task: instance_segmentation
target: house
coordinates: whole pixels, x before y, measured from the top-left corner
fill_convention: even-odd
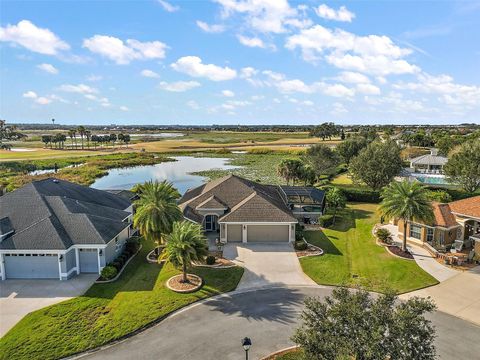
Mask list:
[[[127,240],[132,234],[131,224],[133,213],[132,203],[126,193],[116,194],[52,178],[33,182],[21,188],[0,197],[0,274],[2,280],[17,278],[48,278],[64,280],[81,273],[99,273],[110,262],[120,255]]]
[[[446,246],[454,243],[461,244],[464,249],[475,248],[476,253],[480,254],[480,196],[473,197],[448,203],[433,203],[434,217],[433,223],[427,224],[414,221],[407,223],[407,240],[416,243],[429,246],[436,250],[443,250]],[[403,239],[403,221],[399,219],[398,224],[399,237]]]
[[[438,155],[438,149],[431,149],[429,154],[419,156],[410,160],[410,170],[415,173],[422,173],[443,174],[443,166],[449,161],[446,157]]]
[[[281,186],[260,184],[234,175],[229,175],[187,191],[179,201],[179,205],[186,219],[201,224],[206,232],[219,233],[219,240],[226,243],[233,242],[292,242],[295,238],[295,225],[301,220],[311,217],[318,218],[322,213],[325,201],[323,191],[310,187]]]

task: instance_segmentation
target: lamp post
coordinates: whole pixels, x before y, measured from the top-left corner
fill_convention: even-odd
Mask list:
[[[252,344],[251,339],[247,337],[245,337],[242,341],[242,346],[245,351],[246,356],[246,360],[248,360],[248,352]]]

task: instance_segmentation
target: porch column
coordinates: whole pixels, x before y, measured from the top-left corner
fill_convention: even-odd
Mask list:
[[[243,243],[247,243],[247,236],[248,226],[246,224],[242,224],[242,241]]]
[[[1,276],[1,280],[5,280],[6,279],[5,268],[4,261],[4,257],[3,253],[0,253],[0,268]]]
[[[80,268],[79,253],[79,249],[77,248],[75,248],[76,267],[76,272],[78,276],[80,273]]]

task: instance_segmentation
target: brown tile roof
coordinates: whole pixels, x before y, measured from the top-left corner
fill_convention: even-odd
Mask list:
[[[434,202],[432,205],[433,207],[434,216],[435,220],[433,225],[440,226],[448,228],[457,225],[457,223],[454,216],[451,211],[449,204],[439,203]]]
[[[456,201],[449,203],[451,211],[454,213],[473,217],[480,218],[480,195],[473,197]]]
[[[197,205],[196,209],[225,209],[226,205],[219,199],[214,195],[207,199],[203,202],[198,205]]]

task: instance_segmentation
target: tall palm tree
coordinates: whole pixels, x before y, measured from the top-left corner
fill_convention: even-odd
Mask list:
[[[165,242],[165,236],[171,232],[173,227],[173,223],[182,219],[182,213],[177,204],[177,200],[180,196],[177,190],[168,182],[149,181],[142,185],[142,191],[139,195],[139,199],[135,203],[136,210],[134,216],[134,225],[147,240],[153,241],[159,246]]]
[[[403,220],[403,237],[402,250],[406,252],[407,236],[407,223],[415,220],[428,223],[434,220],[433,208],[428,196],[428,189],[419,182],[416,181],[412,182],[405,180],[401,182],[392,181],[388,186],[384,188],[381,195],[382,201],[380,207],[380,212],[387,218],[394,218]]]
[[[162,257],[169,260],[174,266],[182,268],[183,276],[182,282],[187,283],[189,282],[187,275],[187,266],[193,261],[203,260],[208,254],[208,250],[207,241],[200,225],[188,221],[174,222],[172,232],[167,237],[167,243],[165,251]]]
[[[84,126],[79,126],[77,129],[78,132],[81,138],[81,146],[83,150],[84,148],[84,144],[83,140],[85,133],[86,130]]]
[[[68,129],[68,134],[71,139],[72,145],[72,149],[74,145],[74,138],[76,143],[76,130],[74,129],[70,129],[69,131]]]

